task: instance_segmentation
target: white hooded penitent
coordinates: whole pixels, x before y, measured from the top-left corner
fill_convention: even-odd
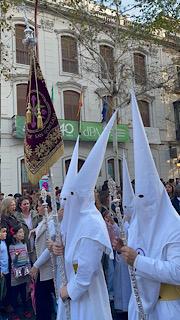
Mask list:
[[[133,125],[134,156],[135,172],[135,210],[132,224],[130,225],[129,232],[128,245],[133,248],[139,253],[154,259],[162,259],[163,250],[167,244],[180,242],[180,218],[173,207],[166,191],[159,177],[151,152],[144,128],[134,92],[131,95],[131,101]],[[160,288],[160,283],[153,281],[153,280],[137,276],[138,286],[142,299],[144,309],[146,313],[150,313],[157,302]]]
[[[72,264],[74,251],[79,240],[83,238],[91,239],[97,241],[103,245],[107,254],[111,254],[113,257],[112,249],[106,226],[102,216],[95,206],[94,190],[104,157],[110,132],[116,118],[116,112],[115,112],[90,152],[85,162],[73,182],[73,186],[71,186],[71,194],[68,198],[67,204],[65,206],[64,216],[65,220],[67,211],[68,220],[66,224],[66,251],[65,249],[66,260]]]

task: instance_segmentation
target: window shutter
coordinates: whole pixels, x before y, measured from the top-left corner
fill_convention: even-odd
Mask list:
[[[79,113],[78,115],[79,104],[80,94],[74,91],[66,90],[68,91],[64,91],[64,112],[65,118],[66,120],[70,120],[79,121]]]
[[[30,65],[30,59],[28,47],[25,46],[22,41],[24,38],[24,32],[25,26],[23,25],[16,25],[15,28],[16,46],[16,62],[20,64]]]
[[[138,84],[142,84],[146,83],[146,71],[145,56],[139,53],[134,53],[134,64],[135,78],[135,82]]]
[[[147,101],[139,100],[138,103],[139,108],[143,123],[145,127],[150,127],[150,123],[149,110],[149,103]]]
[[[77,46],[77,42],[75,38],[68,36],[62,36],[61,38],[62,56],[62,70],[65,72],[73,73],[78,74],[78,57]]]
[[[25,116],[26,112],[26,102],[27,88],[27,84],[20,84],[18,85],[17,86],[17,115],[21,116]]]
[[[107,79],[108,77],[105,65],[104,66],[104,61],[106,62],[107,69],[109,73],[110,78],[112,79],[114,75],[114,63],[113,52],[113,48],[110,47],[105,45],[101,45],[100,48],[100,54],[103,58],[105,60],[103,61],[102,59],[101,64],[101,74],[102,78]]]

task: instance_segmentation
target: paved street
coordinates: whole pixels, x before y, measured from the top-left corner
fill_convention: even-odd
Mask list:
[[[113,318],[113,320],[128,320],[127,313],[123,313],[119,311],[115,311],[113,307],[113,305],[111,305],[112,314]],[[6,318],[8,317],[1,313],[0,311],[0,320],[11,320],[11,318]],[[26,320],[28,319],[23,317],[23,312],[21,310],[21,306],[19,310],[21,315],[20,318],[22,320]],[[34,315],[28,320],[35,320],[35,316]],[[33,313],[34,312],[30,308],[28,309],[32,311],[32,315]],[[52,319],[55,320],[55,317]],[[104,319],[100,319],[98,320],[102,320]]]

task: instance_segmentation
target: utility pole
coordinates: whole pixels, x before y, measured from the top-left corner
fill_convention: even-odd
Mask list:
[[[119,26],[119,9],[120,3],[117,2],[119,1],[115,1],[116,9],[116,28],[115,37],[114,56],[114,66],[113,83],[112,87],[113,99],[113,106],[115,110],[117,109],[118,105],[118,98],[117,79],[118,61],[117,62],[118,43],[117,38],[118,40]],[[114,124],[113,131],[113,143],[114,163],[114,169],[116,186],[120,187],[120,178],[119,165],[118,148],[117,129],[117,123],[118,113]]]
[[[120,177],[119,159],[118,154],[119,154],[118,150],[118,146],[117,131],[117,117],[114,123],[113,130],[113,145],[114,161],[114,165],[115,181],[117,186],[119,187],[120,185]],[[118,100],[117,96],[115,97],[114,97],[113,101],[115,101],[114,107],[115,111],[118,105]],[[117,116],[118,118],[118,113]]]

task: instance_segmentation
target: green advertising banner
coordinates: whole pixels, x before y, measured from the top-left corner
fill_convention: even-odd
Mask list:
[[[79,124],[77,121],[63,120],[59,120],[60,125],[64,140],[75,141],[77,137],[79,130],[80,129],[81,135],[81,140],[84,141],[96,141],[100,135],[103,129],[103,127],[102,123],[94,122],[81,122],[80,128],[79,128]],[[14,117],[13,118],[13,136],[17,138],[22,139],[24,138],[24,133],[25,117],[21,116],[16,116]],[[129,130],[127,125],[126,125],[121,124],[117,125],[117,141],[120,142],[128,142],[129,140]],[[112,142],[113,137],[111,132],[109,141]]]

